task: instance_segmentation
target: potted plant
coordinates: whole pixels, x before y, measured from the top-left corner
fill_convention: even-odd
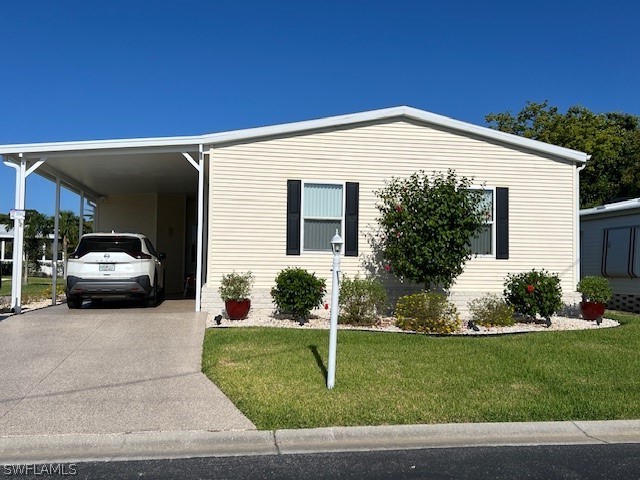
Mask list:
[[[582,317],[586,320],[596,320],[599,325],[605,310],[605,305],[612,297],[612,291],[610,286],[608,280],[602,277],[594,276],[586,276],[577,284],[577,291],[582,294],[581,311]]]
[[[232,320],[240,320],[246,318],[251,307],[250,297],[251,289],[254,281],[254,277],[250,271],[245,273],[236,273],[235,271],[227,275],[223,275],[219,289],[220,298],[225,302],[225,307],[228,317]]]

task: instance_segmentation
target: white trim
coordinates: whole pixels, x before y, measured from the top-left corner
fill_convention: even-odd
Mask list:
[[[346,181],[324,180],[301,180],[301,184],[300,227],[300,254],[333,254],[330,246],[328,250],[304,250],[304,223],[305,219],[304,210],[304,188],[306,184],[334,185],[338,185],[342,187],[342,214],[340,219],[341,225],[340,235],[344,238],[346,204]],[[316,217],[309,217],[310,220],[338,220],[338,217],[328,217],[324,218]],[[341,249],[341,254],[343,254],[344,248]]]
[[[211,146],[233,142],[247,142],[274,136],[291,135],[304,132],[396,118],[406,118],[522,148],[566,159],[578,163],[584,163],[591,157],[585,153],[557,146],[457,120],[444,116],[406,106],[394,107],[312,120],[193,136],[139,138],[47,143],[17,144],[0,145],[0,154],[60,153],[149,148],[162,148],[174,151],[179,147],[197,146],[201,144]]]
[[[47,157],[43,157],[39,160],[35,162],[27,169],[25,173],[25,177],[27,177],[41,166],[47,159]]]
[[[492,221],[490,222],[491,228],[491,254],[474,254],[473,258],[487,258],[496,259],[496,241],[497,237],[496,230],[496,187],[492,186],[480,185],[472,185],[467,189],[472,190],[477,190],[492,191]]]
[[[58,277],[57,273],[58,269],[59,245],[59,227],[61,182],[59,177],[57,177],[55,185],[56,185],[55,192],[54,234],[52,252],[52,305],[55,306],[57,302],[57,283]]]
[[[628,200],[604,205],[592,208],[580,210],[579,215],[580,217],[587,216],[602,214],[613,212],[636,209],[640,209],[640,198],[636,198]]]
[[[574,246],[574,285],[576,285],[580,281],[582,268],[581,242],[580,213],[580,172],[586,168],[586,164],[576,168],[574,179],[574,216],[573,220]]]
[[[196,291],[195,308],[196,313],[201,311],[202,272],[203,268],[203,260],[204,224],[203,226],[204,218],[204,156],[203,145],[199,145],[198,166],[198,194],[197,217],[197,240],[196,247],[197,251],[196,260],[196,282],[195,289]]]
[[[181,152],[182,154],[189,163],[199,172],[201,167],[200,166],[193,158],[188,152]]]

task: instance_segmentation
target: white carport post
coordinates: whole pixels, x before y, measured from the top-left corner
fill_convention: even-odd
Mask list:
[[[84,191],[80,191],[80,200],[79,221],[79,229],[78,233],[80,239],[83,233],[84,213],[84,209],[85,197]]]
[[[55,204],[54,225],[53,253],[52,255],[52,305],[56,306],[57,300],[57,286],[58,264],[59,242],[59,226],[60,204],[60,191],[61,185],[60,178],[56,176]]]
[[[199,145],[198,163],[196,163],[192,156],[186,152],[181,153],[198,172],[198,207],[197,214],[198,224],[197,228],[196,261],[196,281],[195,289],[196,297],[195,301],[196,305],[196,312],[201,311],[201,298],[202,276],[203,231],[204,203],[204,158],[203,145]]]
[[[14,213],[14,243],[12,273],[12,289],[11,308],[17,314],[21,313],[22,276],[24,241],[24,219],[26,188],[26,178],[46,161],[46,156],[33,163],[27,170],[27,162],[23,154],[19,154],[19,163],[4,160],[4,164],[16,169],[15,215]]]

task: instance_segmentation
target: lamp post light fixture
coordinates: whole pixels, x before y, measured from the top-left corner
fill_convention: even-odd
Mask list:
[[[337,344],[337,331],[338,309],[339,291],[340,253],[343,242],[336,229],[336,233],[331,240],[331,246],[333,254],[332,285],[330,324],[329,349],[327,376],[327,388],[332,389],[335,384],[336,354]]]

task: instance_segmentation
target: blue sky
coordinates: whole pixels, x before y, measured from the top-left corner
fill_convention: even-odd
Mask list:
[[[501,2],[365,1],[159,1],[70,1],[50,2],[27,0],[1,3],[0,49],[3,69],[0,78],[0,144],[152,136],[188,135],[303,120],[404,104],[482,125],[488,112],[519,111],[527,100],[546,100],[562,109],[578,103],[598,112],[617,111],[640,114],[640,97],[637,86],[640,75],[640,5],[631,1],[595,2],[575,1]],[[53,212],[54,187],[34,174],[28,178],[27,207]],[[0,212],[13,208],[15,181],[14,170],[0,165]],[[78,211],[78,198],[64,193],[61,207]]]

